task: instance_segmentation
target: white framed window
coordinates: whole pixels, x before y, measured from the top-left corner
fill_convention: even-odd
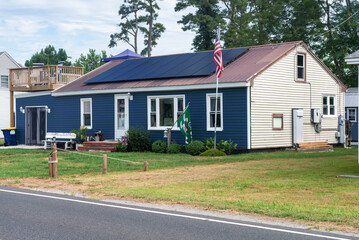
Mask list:
[[[323,116],[336,116],[336,97],[333,95],[324,95],[323,98]]]
[[[272,129],[275,130],[283,130],[283,114],[273,114],[272,117]]]
[[[2,88],[8,88],[9,86],[8,76],[4,75],[1,75],[1,79],[0,86]]]
[[[83,126],[89,129],[92,129],[92,98],[82,98],[80,99],[81,103],[81,126]]]
[[[355,108],[347,108],[347,119],[351,122],[357,122],[357,109]]]
[[[297,80],[300,81],[305,81],[306,77],[306,68],[305,70],[306,62],[306,55],[304,54],[297,54]]]
[[[148,96],[147,101],[148,123],[148,130],[164,130],[168,128],[173,126],[173,125],[177,120],[179,116],[183,113],[185,106],[185,95],[165,95],[163,96]],[[174,126],[173,129],[178,130],[178,126]]]
[[[207,119],[207,131],[214,131],[215,127],[215,110],[216,96],[215,92],[210,94],[206,94],[206,109],[207,115],[206,113]],[[217,125],[216,130],[219,131],[223,131],[223,97],[222,93],[218,93],[217,104]]]

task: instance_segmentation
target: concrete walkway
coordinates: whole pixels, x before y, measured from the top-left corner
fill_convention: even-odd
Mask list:
[[[44,149],[44,147],[43,146],[31,145],[33,146],[29,145],[17,145],[15,146],[0,146],[0,150],[5,149],[15,149],[13,148],[18,149]]]

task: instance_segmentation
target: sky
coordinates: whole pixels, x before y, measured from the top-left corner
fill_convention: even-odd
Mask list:
[[[118,11],[124,0],[11,0],[0,0],[0,51],[5,51],[20,64],[24,65],[25,61],[30,59],[32,55],[50,44],[54,46],[56,50],[62,47],[70,58],[71,62],[80,57],[80,53],[84,54],[88,53],[90,48],[95,49],[98,54],[103,50],[110,54],[115,55],[127,49],[133,50],[130,46],[125,43],[119,42],[116,48],[108,48],[111,33],[119,32],[119,27],[117,26],[121,21]],[[187,12],[175,12],[174,7],[177,0],[163,0],[158,2],[161,9],[159,12],[158,22],[163,23],[167,30],[162,34],[157,46],[152,51],[152,56],[179,53],[192,52],[192,41],[194,37],[194,33],[189,31],[184,32],[181,28],[181,25],[176,22]],[[139,42],[139,53],[144,47],[142,38]]]

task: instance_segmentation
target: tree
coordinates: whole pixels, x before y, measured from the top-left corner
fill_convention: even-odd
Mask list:
[[[44,48],[46,49],[41,49],[41,51],[37,52],[33,55],[32,56],[30,60],[26,60],[25,65],[26,67],[30,67],[35,63],[42,63],[45,65],[57,65],[59,61],[64,61],[66,66],[70,66],[72,62],[68,61],[69,58],[65,50],[61,48],[57,52],[54,46],[50,45]]]
[[[220,24],[224,25],[225,23],[220,14],[220,9],[218,5],[218,0],[209,0],[205,1],[191,0],[178,0],[178,1],[175,7],[176,12],[184,10],[190,7],[196,8],[195,14],[189,13],[181,18],[183,19],[177,22],[183,25],[182,30],[187,31],[189,30],[195,32],[196,34],[192,44],[195,51],[209,50],[214,48],[214,40],[216,36],[216,30],[219,25]]]
[[[120,7],[119,14],[124,22],[118,24],[121,30],[119,33],[111,34],[111,38],[110,42],[109,47],[117,46],[117,42],[120,41],[126,42],[128,44],[133,48],[136,53],[138,53],[138,33],[141,32],[144,36],[144,41],[145,49],[141,50],[141,54],[151,56],[151,52],[153,47],[157,45],[157,41],[165,30],[165,28],[163,24],[155,22],[158,16],[159,7],[155,0],[125,0],[125,3]]]
[[[140,22],[146,23],[147,27],[140,27],[140,29],[144,35],[145,39],[144,40],[144,45],[147,47],[141,51],[141,55],[147,54],[149,58],[151,56],[152,48],[157,45],[157,41],[165,30],[165,28],[163,24],[159,23],[155,23],[156,18],[157,20],[158,15],[157,11],[161,10],[155,0],[145,0],[140,3],[142,4],[141,5],[142,9],[146,11],[147,15],[143,16],[140,17]]]
[[[320,36],[321,38],[318,44],[312,45],[316,53],[332,71],[334,73],[349,87],[353,87],[357,86],[357,71],[355,66],[347,65],[344,60],[344,57],[353,52],[359,49],[359,37],[358,33],[359,27],[359,15],[357,11],[359,11],[359,3],[346,0],[344,5],[342,0],[339,0],[332,1],[324,0],[320,3],[322,8],[325,13],[325,17],[323,22],[325,26],[325,28]],[[353,15],[355,11],[357,14]]]
[[[109,46],[111,48],[118,45],[117,44],[118,41],[123,41],[130,45],[137,54],[138,52],[138,40],[139,24],[138,13],[140,6],[139,7],[140,0],[125,0],[125,3],[121,5],[120,9],[118,13],[124,21],[117,25],[120,27],[121,31],[118,33],[111,34],[110,37],[111,38]],[[130,35],[134,39],[132,40],[130,39]],[[130,20],[132,14],[133,18]]]
[[[74,66],[78,67],[82,67],[84,68],[84,72],[85,74],[102,65],[106,63],[105,62],[101,62],[101,58],[105,58],[108,56],[107,55],[106,51],[102,50],[101,53],[102,54],[96,54],[96,50],[94,49],[89,49],[89,53],[88,53],[85,55],[81,54],[79,59],[76,59],[74,63]]]

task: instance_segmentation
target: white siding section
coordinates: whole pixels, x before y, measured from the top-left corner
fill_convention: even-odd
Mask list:
[[[10,93],[8,88],[1,88],[0,86],[0,129],[6,128],[10,127]],[[9,69],[12,68],[17,68],[18,66],[8,57],[7,53],[4,52],[4,53],[0,55],[0,77],[1,75],[5,76],[9,76]],[[3,138],[3,134],[1,130],[0,133],[0,138]]]
[[[312,89],[312,108],[319,108],[322,114],[322,96],[327,94],[336,96],[337,117],[327,117],[322,119],[322,129],[337,128],[338,115],[344,115],[345,106],[344,95],[339,84],[332,78],[304,48],[298,47],[297,52],[306,52],[306,83],[295,82],[296,70],[296,49],[274,64],[254,79],[254,85],[251,89],[251,148],[262,148],[285,147],[292,146],[292,108],[303,108],[304,112],[304,124],[303,128],[304,136],[304,142],[328,141],[330,143],[337,143],[335,136],[335,131],[323,131],[317,134],[314,129],[314,125],[310,123],[310,85]],[[272,130],[272,114],[283,114],[283,130]]]

